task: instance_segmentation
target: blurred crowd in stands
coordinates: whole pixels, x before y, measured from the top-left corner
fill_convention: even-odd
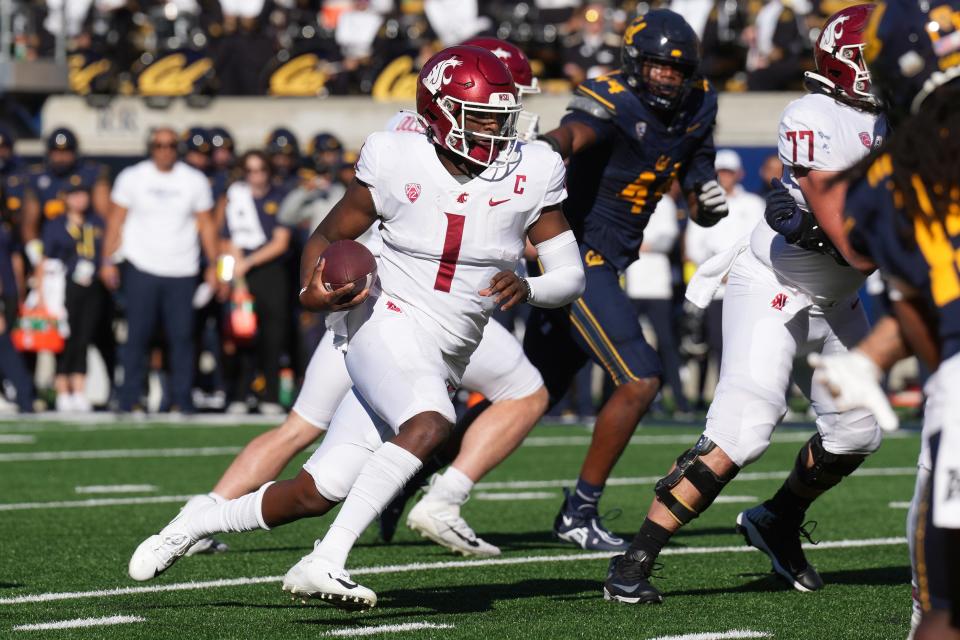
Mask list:
[[[433,51],[476,35],[490,35],[511,41],[525,49],[545,90],[569,91],[569,86],[618,66],[621,32],[635,14],[664,5],[682,14],[702,37],[704,74],[721,90],[778,90],[800,88],[803,70],[813,62],[809,52],[825,17],[850,2],[843,0],[618,0],[166,0],[13,0],[12,28],[13,56],[22,59],[50,56],[57,36],[67,39],[72,91],[82,94],[197,95],[291,95],[372,94],[376,97],[410,97],[410,77]]]
[[[144,159],[114,171],[84,156],[80,138],[67,127],[49,133],[44,161],[29,166],[19,159],[11,132],[0,131],[0,412],[52,409],[83,413],[98,408],[123,412],[160,411],[280,414],[293,401],[297,383],[325,329],[323,318],[301,311],[296,299],[300,248],[351,182],[356,155],[328,131],[301,142],[283,127],[269,132],[261,148],[238,150],[226,129],[193,127],[181,132],[164,127],[151,132]],[[716,165],[732,214],[708,234],[686,223],[685,206],[676,195],[663,199],[648,228],[639,261],[626,274],[625,287],[672,373],[659,410],[686,415],[706,407],[721,350],[719,301],[704,315],[682,309],[684,280],[724,242],[743,234],[762,217],[763,200],[738,185],[744,175],[739,156],[732,150],[720,150]],[[556,415],[588,420],[605,392],[601,369],[586,367],[568,401],[555,408]],[[522,337],[524,308],[496,319]],[[782,171],[775,154],[763,165],[764,183]]]

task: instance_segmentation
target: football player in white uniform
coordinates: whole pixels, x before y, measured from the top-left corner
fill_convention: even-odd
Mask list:
[[[354,386],[334,414],[328,435],[295,479],[267,484],[239,499],[185,509],[158,534],[143,541],[130,559],[129,574],[142,581],[164,572],[196,541],[218,532],[266,529],[304,517],[324,514],[342,501],[342,507],[323,540],[285,575],[284,590],[356,610],[375,606],[376,594],[351,580],[343,568],[357,537],[450,434],[455,417],[449,393],[457,387],[494,306],[512,306],[524,301],[543,306],[563,306],[582,294],[584,278],[576,242],[558,205],[565,197],[563,164],[560,156],[542,147],[516,146],[515,119],[521,108],[509,70],[491,52],[471,46],[450,47],[431,58],[418,77],[418,111],[428,124],[428,135],[386,132],[372,134],[362,149],[355,182],[310,239],[303,255],[301,303],[310,310],[349,311],[332,322]],[[337,303],[349,288],[328,292],[322,282],[322,252],[331,241],[358,236],[376,222],[385,244],[378,261],[378,285],[343,304]],[[536,246],[546,271],[538,278],[521,279],[515,272],[527,236]]]
[[[813,358],[815,380],[822,379],[837,396],[838,406],[868,408],[884,418],[885,428],[897,428],[897,419],[880,384],[882,372],[912,351],[933,372],[923,389],[926,397],[918,473],[907,524],[913,570],[914,626],[910,636],[920,640],[957,640],[960,636],[960,397],[960,265],[956,259],[960,240],[960,193],[942,186],[957,184],[955,158],[960,144],[960,73],[958,23],[960,0],[937,0],[929,3],[879,2],[867,29],[866,57],[876,90],[896,127],[881,153],[875,154],[849,172],[845,226],[854,248],[874,261],[897,295],[893,298],[893,316],[880,320],[869,337],[849,352]]]
[[[458,431],[469,425],[471,435],[463,437],[463,446],[447,471],[433,479],[425,499],[408,516],[408,525],[433,541],[468,556],[499,556],[500,549],[478,537],[460,514],[460,506],[467,500],[472,486],[517,448],[546,409],[547,395],[540,372],[529,362],[516,338],[497,322],[488,322],[483,337],[463,374],[462,387],[481,393],[489,402],[470,425],[458,424]],[[326,332],[310,360],[298,398],[283,424],[256,437],[240,452],[210,493],[194,496],[187,504],[196,505],[238,498],[276,478],[289,462],[324,434],[336,409],[352,385],[342,354],[333,346],[333,332]],[[488,37],[467,42],[494,52],[509,67],[520,96],[540,92],[523,51],[511,44]],[[400,111],[389,122],[386,130],[426,133],[420,117],[416,112]],[[430,474],[449,463],[452,455],[430,462],[405,491],[414,493]],[[207,537],[190,548],[186,555],[226,551],[226,543]],[[401,513],[388,510],[381,514],[381,536],[387,541],[391,540]],[[377,256],[383,246],[378,229],[374,225],[358,239]],[[406,501],[397,499],[390,508],[401,512]]]
[[[781,118],[778,144],[785,188],[768,197],[768,203],[788,199],[790,211],[799,206],[798,226],[782,236],[761,220],[744,247],[736,247],[702,265],[687,292],[692,303],[705,307],[724,275],[728,277],[723,309],[723,357],[720,378],[702,437],[655,486],[655,499],[627,554],[613,558],[604,588],[604,598],[631,603],[659,603],[663,597],[649,581],[652,564],[673,533],[704,511],[742,468],[759,458],[768,446],[772,432],[784,415],[791,377],[810,399],[817,416],[817,433],[802,447],[789,478],[769,501],[738,514],[736,523],[748,542],[769,555],[775,571],[801,592],[822,588],[822,579],[804,557],[800,542],[807,507],[819,496],[853,472],[881,443],[881,431],[873,415],[864,409],[839,411],[828,389],[812,380],[809,367],[794,366],[794,358],[806,352],[839,353],[856,344],[870,329],[856,294],[866,275],[857,268],[842,228],[844,187],[831,181],[837,174],[863,158],[886,134],[886,123],[877,111],[863,57],[863,33],[872,5],[854,5],[831,16],[816,44],[817,73],[808,74],[810,93],[788,105]]]

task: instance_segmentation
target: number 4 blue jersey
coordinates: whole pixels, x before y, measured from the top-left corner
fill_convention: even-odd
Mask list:
[[[717,110],[717,95],[705,79],[693,89],[669,122],[665,123],[629,87],[619,70],[585,82],[579,86],[562,122],[583,122],[597,133],[597,144],[571,157],[567,178],[569,195],[564,211],[580,242],[621,271],[637,258],[645,227],[659,200],[669,189],[674,179],[679,179],[684,190],[695,190],[699,185],[715,178],[713,133]]]
[[[945,217],[945,224],[928,213],[915,219],[905,210],[902,195],[896,188],[891,177],[892,167],[890,156],[884,153],[874,161],[864,178],[851,185],[846,202],[846,226],[852,247],[875,262],[884,276],[922,294],[938,317],[938,330],[941,341],[941,359],[945,360],[960,351],[960,211],[954,205]],[[918,198],[921,204],[929,201],[922,192]]]

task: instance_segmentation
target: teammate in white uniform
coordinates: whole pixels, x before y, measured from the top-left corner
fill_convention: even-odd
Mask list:
[[[430,539],[465,555],[490,556],[500,555],[500,549],[478,537],[460,514],[460,507],[467,499],[472,486],[517,448],[545,411],[548,399],[540,373],[527,359],[518,340],[497,322],[489,322],[484,328],[483,338],[464,372],[462,387],[482,394],[492,405],[485,409],[469,427],[471,433],[464,437],[462,449],[447,471],[435,477],[423,501],[409,514],[408,525]],[[192,497],[190,504],[217,502],[240,497],[274,479],[293,458],[324,434],[336,409],[352,385],[342,354],[333,345],[333,332],[328,330],[318,345],[306,369],[302,387],[294,406],[282,425],[256,437],[239,454],[210,493]],[[467,42],[494,52],[510,69],[520,96],[540,92],[523,51],[509,43],[491,38],[482,38]],[[424,134],[425,130],[418,113],[400,110],[388,123],[386,130]],[[205,538],[192,547],[186,555],[224,551],[228,547],[217,539]],[[379,230],[374,224],[358,240],[378,256],[383,244]],[[381,520],[381,534],[387,542],[392,539],[399,513],[390,518],[384,513]]]
[[[267,483],[254,493],[221,504],[185,509],[158,534],[143,541],[130,560],[129,574],[142,581],[163,572],[196,541],[217,532],[265,529],[304,517],[325,514],[340,501],[345,502],[323,540],[285,575],[284,588],[292,593],[319,598],[347,608],[369,608],[377,602],[374,592],[351,581],[343,566],[356,539],[450,433],[455,416],[449,393],[457,387],[494,306],[510,307],[525,300],[538,306],[563,306],[582,294],[584,278],[576,243],[558,206],[565,197],[563,162],[557,154],[540,147],[516,147],[515,118],[521,107],[509,71],[490,51],[459,45],[442,51],[427,62],[418,79],[418,111],[431,127],[428,135],[383,132],[370,135],[361,152],[356,181],[310,239],[303,256],[301,303],[310,310],[350,311],[332,321],[354,386],[334,415],[328,436],[294,480]],[[384,245],[378,264],[378,285],[345,304],[337,303],[351,285],[329,293],[322,282],[322,252],[332,240],[357,237],[374,222],[380,224]],[[545,275],[522,280],[515,272],[527,236],[537,246]]]
[[[830,179],[865,156],[887,133],[869,90],[869,76],[862,60],[862,33],[872,6],[856,5],[832,15],[817,43],[817,74],[809,74],[811,93],[789,104],[781,117],[778,145],[788,193],[775,193],[774,199],[788,200],[791,212],[798,207],[802,213],[795,218],[804,223],[786,239],[762,220],[751,235],[749,246],[734,249],[703,264],[691,284],[690,301],[704,305],[726,272],[727,284],[723,309],[723,355],[719,382],[702,437],[656,485],[654,502],[628,553],[613,559],[604,589],[605,597],[631,603],[662,601],[662,596],[648,580],[655,557],[674,533],[705,510],[740,469],[758,459],[769,445],[772,432],[784,415],[791,377],[810,399],[817,416],[817,433],[802,447],[792,473],[773,498],[738,515],[736,523],[748,542],[770,556],[774,570],[801,592],[822,588],[822,579],[806,560],[799,542],[806,510],[816,498],[855,470],[881,443],[881,433],[873,414],[861,409],[839,412],[828,389],[812,380],[810,368],[793,366],[795,357],[804,352],[839,353],[856,344],[870,330],[856,293],[866,276],[843,261],[850,249],[842,233],[843,187],[834,187]]]

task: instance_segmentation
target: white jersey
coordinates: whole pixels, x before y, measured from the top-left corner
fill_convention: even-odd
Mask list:
[[[725,252],[739,244],[743,245],[743,239],[755,229],[758,224],[764,224],[764,215],[765,203],[764,199],[745,190],[738,183],[731,193],[726,194],[729,214],[712,227],[704,228],[695,223],[687,225],[684,238],[686,259],[698,266],[714,256]],[[725,287],[722,283],[713,294],[713,300],[723,299]]]
[[[378,262],[378,273],[384,294],[406,304],[410,313],[435,336],[444,354],[467,357],[475,349],[494,306],[494,297],[479,296],[478,291],[488,287],[490,278],[501,270],[515,271],[523,252],[527,229],[538,219],[541,209],[561,203],[566,197],[564,164],[560,156],[542,145],[519,145],[509,166],[501,169],[489,168],[466,183],[459,182],[442,164],[433,145],[423,134],[380,132],[368,136],[357,164],[357,179],[369,186],[379,216],[383,246]]]
[[[838,172],[849,168],[882,143],[887,134],[886,120],[881,116],[853,108],[825,95],[812,93],[790,103],[782,114],[779,127],[778,148],[780,158],[784,165],[782,181],[802,210],[809,211],[795,175],[796,169]],[[856,292],[863,282],[864,276],[853,268],[840,265],[829,256],[788,244],[762,220],[751,235],[751,247],[757,258],[772,269],[782,281],[803,291],[818,302],[832,302],[843,299]]]

